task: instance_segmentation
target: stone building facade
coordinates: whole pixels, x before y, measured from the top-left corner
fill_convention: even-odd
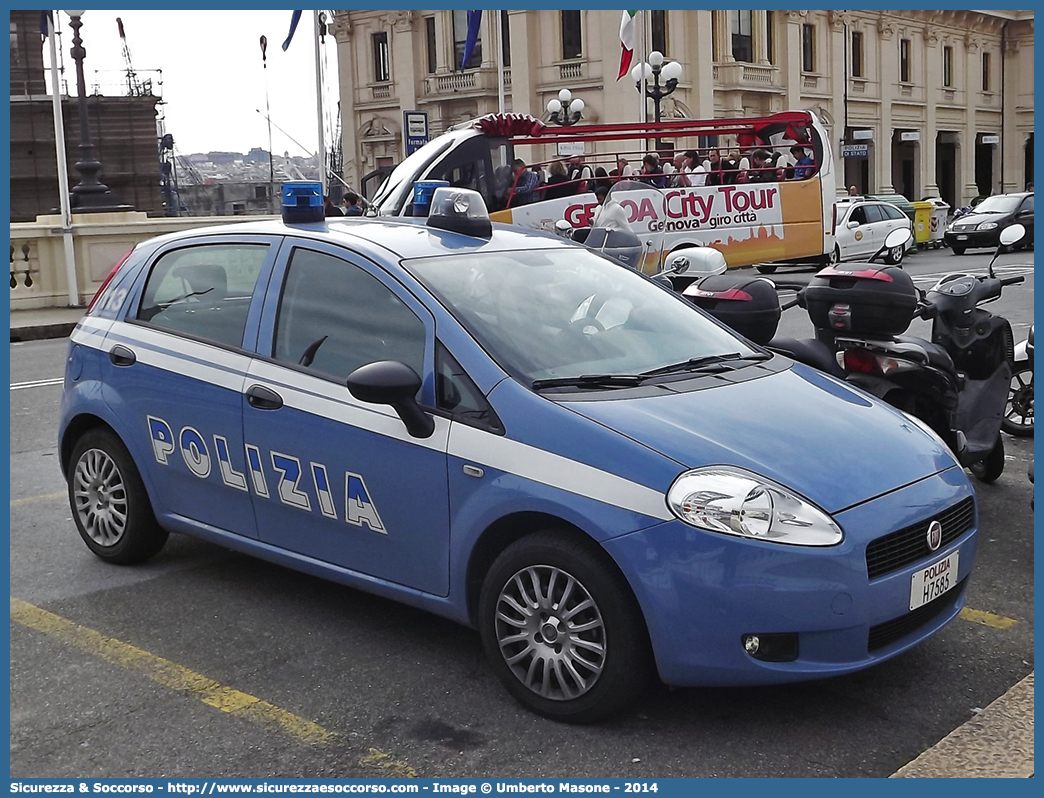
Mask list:
[[[638,41],[681,63],[683,71],[677,90],[661,102],[663,117],[722,118],[763,115],[789,109],[812,109],[828,127],[838,160],[838,193],[853,184],[862,193],[902,193],[912,200],[941,195],[950,204],[965,204],[979,194],[1021,190],[1033,177],[1033,11],[716,11],[670,10],[638,12]],[[503,42],[505,110],[546,118],[545,104],[565,87],[585,101],[585,122],[640,122],[641,101],[630,78],[617,79],[620,63],[620,10],[483,12],[479,48],[463,70],[460,63],[466,29],[465,11],[335,11],[332,27],[338,50],[345,178],[355,186],[370,171],[404,158],[403,111],[425,111],[432,137],[458,123],[499,109],[498,40]]]

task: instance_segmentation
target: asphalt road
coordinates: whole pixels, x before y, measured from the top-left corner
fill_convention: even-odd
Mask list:
[[[1033,669],[1033,527],[1027,471],[1033,440],[1006,438],[1008,468],[994,485],[977,484],[981,513],[980,553],[967,598],[977,620],[957,619],[933,639],[902,656],[857,675],[795,686],[749,689],[691,689],[653,692],[632,713],[589,728],[561,725],[530,714],[511,700],[486,665],[477,634],[431,615],[176,535],[147,565],[124,568],[97,561],[80,540],[71,520],[58,467],[55,437],[60,385],[66,341],[56,340],[11,345],[11,777],[371,777],[376,776],[501,777],[886,777],[969,719]],[[914,276],[986,266],[983,256],[955,257],[946,252],[914,255],[906,265]],[[1019,338],[1033,317],[1032,277],[991,308],[1012,318]],[[804,335],[797,308],[786,315],[781,332]]]

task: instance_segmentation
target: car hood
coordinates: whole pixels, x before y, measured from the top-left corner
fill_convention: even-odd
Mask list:
[[[800,365],[759,378],[733,382],[722,381],[717,387],[681,392],[666,390],[663,395],[564,402],[575,412],[638,441],[689,468],[719,464],[745,468],[793,489],[828,512],[835,513],[957,465],[948,448],[900,412],[822,373]]]
[[[984,222],[991,221],[999,223],[1002,221],[1010,218],[1012,214],[1004,212],[975,212],[973,211],[961,217],[954,221],[954,226],[967,225],[977,225]]]

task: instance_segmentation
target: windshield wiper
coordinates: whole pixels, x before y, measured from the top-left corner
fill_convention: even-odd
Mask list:
[[[532,389],[538,389],[569,386],[582,387],[628,387],[640,385],[643,379],[641,375],[623,374],[592,374],[569,377],[539,379],[532,382]]]
[[[736,352],[724,354],[694,357],[682,362],[667,365],[643,372],[639,376],[643,378],[660,375],[689,371],[722,371],[728,368],[727,363],[741,361],[760,361],[769,359],[773,356],[768,353],[754,353],[746,356]]]

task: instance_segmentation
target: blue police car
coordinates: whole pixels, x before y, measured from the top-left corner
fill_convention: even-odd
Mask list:
[[[427,218],[323,220],[317,190],[286,186],[284,219],[180,232],[141,243],[111,274],[71,338],[60,419],[60,452],[76,526],[89,549],[112,563],[137,563],[159,553],[170,531],[184,533],[428,610],[477,628],[495,673],[517,700],[543,715],[578,722],[600,718],[634,701],[655,676],[671,686],[783,683],[852,672],[894,656],[936,633],[959,612],[976,553],[977,511],[971,484],[945,445],[927,427],[855,389],[748,343],[660,284],[582,247],[548,235],[490,223],[479,194],[458,188],[437,189]]]

